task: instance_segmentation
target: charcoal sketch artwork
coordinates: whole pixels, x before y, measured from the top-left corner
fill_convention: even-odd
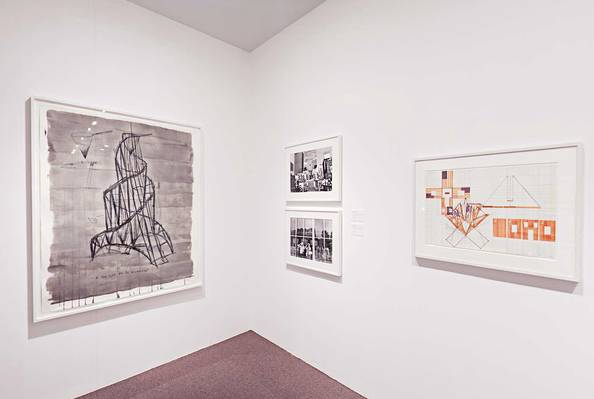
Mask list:
[[[39,320],[141,298],[193,287],[201,284],[201,273],[198,267],[200,242],[196,240],[200,220],[197,206],[200,196],[193,138],[199,131],[119,114],[91,112],[71,106],[40,108],[38,136],[41,190],[39,218],[40,254],[35,279],[37,300],[35,314]]]
[[[116,149],[115,163],[117,182],[109,187],[103,194],[103,198],[105,213],[105,230],[93,237],[90,243],[91,256],[93,260],[100,250],[105,249],[109,252],[115,250],[128,255],[132,250],[137,251],[143,255],[155,266],[167,262],[167,257],[174,252],[172,243],[169,234],[155,218],[155,185],[147,173],[147,164],[142,155],[140,144],[140,139],[144,136],[131,133],[122,133],[122,138]]]

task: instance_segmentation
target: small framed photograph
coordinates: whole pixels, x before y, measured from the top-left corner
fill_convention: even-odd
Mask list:
[[[287,264],[293,265],[331,275],[342,276],[341,263],[341,242],[342,238],[341,211],[337,209],[319,208],[287,208],[286,215],[288,236],[286,241],[288,245],[286,251]]]
[[[577,145],[559,146],[416,160],[416,236],[415,251],[416,257],[526,274],[575,282],[579,282],[578,253],[580,245],[581,201],[581,147]]]
[[[341,183],[342,161],[342,142],[341,135],[325,139],[292,146],[286,147],[287,183],[287,201],[341,201],[342,191]]]

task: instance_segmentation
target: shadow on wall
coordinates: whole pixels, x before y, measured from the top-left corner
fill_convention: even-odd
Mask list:
[[[302,267],[292,265],[287,263],[286,267],[287,269],[297,273],[299,273],[310,276],[315,277],[337,283],[342,283],[342,276],[335,276],[313,270],[301,268]]]
[[[438,261],[426,259],[416,258],[417,266],[477,277],[497,281],[529,286],[545,289],[568,293],[581,294],[581,290],[578,287],[578,283],[574,282],[517,273],[485,268]]]
[[[32,290],[36,288],[32,286],[32,211],[31,162],[31,99],[25,102],[25,124],[26,128],[25,141],[26,153],[24,170],[26,175],[27,204],[26,208],[27,228],[27,296],[28,338],[30,339],[96,323],[112,319],[123,317],[148,310],[174,305],[199,299],[205,296],[205,287],[169,293],[160,296],[145,298],[141,300],[118,304],[108,307],[70,315],[60,318],[48,320],[33,324],[33,301]]]

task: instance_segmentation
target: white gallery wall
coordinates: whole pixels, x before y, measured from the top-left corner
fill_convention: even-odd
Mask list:
[[[239,309],[245,301],[241,290],[247,274],[239,253],[229,249],[242,238],[234,223],[239,224],[242,214],[236,202],[242,182],[238,170],[243,166],[240,136],[245,133],[247,53],[124,1],[114,0],[56,0],[52,1],[2,0],[0,4],[0,213],[0,267],[2,271],[2,293],[0,297],[0,398],[23,398],[65,399],[74,397],[127,377],[247,330],[247,319]],[[27,191],[26,102],[31,95],[44,96],[156,118],[200,125],[205,132],[206,240],[206,290],[193,290],[117,306],[31,326],[28,305]]]
[[[256,331],[369,398],[443,399],[560,398],[592,398],[594,394],[594,230],[592,206],[594,141],[594,2],[587,0],[550,1],[532,0],[420,0],[329,0],[251,54],[250,60],[258,95],[255,99],[255,131],[248,150],[252,154],[243,180],[255,182],[244,195],[245,211],[244,229],[263,242],[249,246],[249,262],[258,269],[254,287],[253,326]],[[437,264],[433,268],[417,266],[413,256],[413,158],[545,145],[581,141],[585,149],[584,283],[576,288],[537,279]],[[344,224],[342,280],[331,279],[285,267],[285,158],[283,146],[342,133],[343,137],[343,191]],[[352,227],[353,213],[364,222],[363,235]]]
[[[481,0],[329,0],[254,52],[248,54],[122,0],[0,0],[0,265],[3,276],[0,315],[0,398],[70,398],[128,377],[251,328],[369,398],[540,398],[591,398],[594,393],[594,300],[592,183],[594,135],[594,5],[591,1]],[[205,289],[162,296],[34,325],[30,321],[28,257],[27,100],[32,94],[202,126],[205,134],[206,269]],[[544,280],[438,264],[419,266],[413,259],[413,158],[426,156],[566,143],[585,143],[584,283],[573,287]],[[286,266],[284,146],[337,134],[343,134],[343,249],[343,279],[327,278]],[[353,210],[364,226],[353,230]]]

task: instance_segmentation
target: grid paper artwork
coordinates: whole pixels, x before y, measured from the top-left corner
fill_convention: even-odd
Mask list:
[[[557,239],[557,165],[552,163],[465,168],[446,170],[425,170],[425,218],[426,244],[470,250],[547,259],[555,259],[555,243]]]

